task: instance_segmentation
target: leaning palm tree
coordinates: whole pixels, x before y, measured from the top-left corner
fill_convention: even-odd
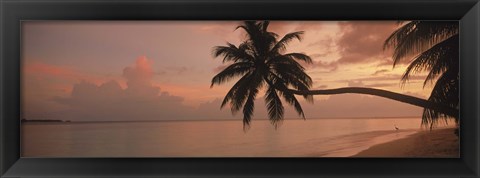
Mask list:
[[[407,23],[399,22],[404,25],[392,33],[390,37],[385,41],[384,48],[394,48],[393,58],[394,60],[393,67],[402,60],[411,59],[411,60],[402,78],[404,84],[408,81],[409,77],[420,72],[429,72],[424,82],[424,87],[428,84],[436,82],[428,99],[432,103],[442,103],[454,108],[458,109],[459,97],[459,33],[459,26],[458,22],[452,21],[441,22],[433,21],[412,21]],[[422,124],[432,127],[437,123],[440,118],[448,119],[450,116],[438,111],[424,107],[422,118]],[[458,115],[452,116],[458,124]]]
[[[244,128],[249,125],[253,115],[255,98],[260,90],[264,87],[266,88],[265,98],[270,121],[276,126],[283,119],[284,109],[280,97],[293,106],[299,115],[305,118],[305,115],[300,104],[294,95],[301,95],[308,101],[313,102],[313,95],[326,95],[350,93],[354,93],[374,95],[391,99],[430,109],[436,111],[452,116],[458,115],[458,108],[453,108],[447,105],[442,104],[411,96],[378,89],[358,87],[351,87],[322,90],[310,90],[312,81],[298,61],[303,61],[307,63],[312,63],[311,58],[303,53],[289,53],[285,54],[286,47],[289,42],[295,39],[301,40],[301,36],[304,32],[295,32],[287,34],[279,40],[277,34],[267,31],[269,21],[246,21],[236,29],[243,29],[247,34],[247,39],[238,46],[229,43],[225,46],[218,46],[214,48],[214,57],[224,56],[223,62],[234,62],[212,78],[211,87],[224,83],[237,77],[241,77],[232,87],[225,97],[221,105],[221,109],[229,102],[233,114],[243,108],[243,118]]]

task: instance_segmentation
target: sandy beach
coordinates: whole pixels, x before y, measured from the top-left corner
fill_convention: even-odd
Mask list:
[[[459,141],[458,137],[454,133],[454,128],[441,128],[443,129],[438,129],[422,131],[411,135],[405,138],[400,139],[381,144],[375,145],[353,156],[354,157],[425,157],[448,158],[459,157]]]

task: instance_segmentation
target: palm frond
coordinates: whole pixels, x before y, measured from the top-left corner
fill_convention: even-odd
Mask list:
[[[296,31],[298,32],[294,32],[286,34],[282,39],[278,41],[272,49],[271,51],[276,53],[280,53],[284,51],[285,51],[286,47],[288,44],[290,42],[295,39],[299,40],[300,42],[302,39],[302,35],[305,33],[302,31]]]
[[[261,28],[263,32],[267,32],[269,24],[270,24],[270,21],[262,21],[258,23],[260,24],[262,28]]]
[[[313,61],[310,56],[307,55],[303,53],[287,53],[289,54],[284,54],[285,57],[287,57],[297,60],[306,62],[308,64],[312,64],[313,62]]]
[[[443,73],[441,77],[437,81],[428,100],[431,102],[438,103],[446,104],[453,108],[458,108],[459,98],[459,85],[458,81],[459,81],[458,71],[454,68]],[[446,123],[450,117],[440,111],[433,110],[425,108],[423,112],[422,119],[422,125],[426,126],[429,125],[430,129],[434,128],[437,124],[439,119],[443,119]],[[458,123],[458,116],[454,118],[456,123]]]
[[[226,68],[212,78],[211,85],[210,87],[212,87],[216,84],[219,85],[232,79],[236,77],[241,76],[252,70],[253,64],[249,62],[239,62],[231,65]]]
[[[313,83],[312,79],[303,70],[297,69],[293,65],[277,63],[274,66],[273,70],[270,74],[274,78],[270,80],[274,80],[282,82],[285,86],[289,86],[301,91],[305,91],[309,90]],[[313,96],[311,95],[302,95],[305,100],[311,103],[313,103]],[[286,87],[282,89],[286,90]]]
[[[250,91],[250,84],[255,77],[255,74],[251,73],[249,73],[245,83],[243,83],[235,90],[231,100],[230,99],[231,107],[231,112],[234,114],[242,108]]]
[[[244,117],[243,120],[243,124],[244,130],[248,129],[251,119],[253,115],[254,109],[254,102],[257,94],[262,85],[262,77],[257,75],[253,82],[251,82],[250,88],[248,97],[244,105],[243,110]]]
[[[261,22],[253,21],[245,21],[243,25],[238,26],[237,29],[244,29],[247,33],[248,41],[250,41],[253,47],[252,51],[254,51],[256,56],[265,56],[265,53],[268,51],[271,44],[275,42],[276,38],[275,33],[267,32],[266,30],[268,27],[269,22],[265,21],[259,21]]]
[[[435,78],[451,68],[458,68],[459,60],[459,35],[457,34],[442,42],[434,46],[425,52],[420,55],[420,57],[429,58],[436,61],[435,63],[431,68],[429,73],[426,78],[424,82],[424,87],[428,81],[433,81]]]
[[[300,116],[304,119],[305,119],[305,115],[302,108],[300,104],[296,98],[293,93],[292,93],[287,90],[283,91],[279,91],[279,93],[282,95],[286,102],[293,106],[298,115]],[[277,88],[288,88],[281,82],[276,82],[275,85],[277,85]]]
[[[284,108],[281,101],[279,96],[278,95],[274,86],[269,86],[266,92],[265,100],[266,102],[269,118],[272,124],[276,127],[277,127],[279,122],[283,119],[284,113]]]
[[[255,103],[254,103],[256,95],[258,91],[257,89],[253,89],[253,91],[251,91],[246,102],[245,103],[243,110],[244,117],[243,118],[243,129],[246,130],[248,129],[250,125],[251,119],[253,115]]]
[[[242,43],[239,48],[230,43],[227,43],[227,46],[218,46],[214,47],[213,53],[214,57],[224,56],[223,62],[230,62],[228,61],[236,62],[240,61],[241,62],[253,61],[255,59],[254,58],[249,50],[248,52],[248,46],[247,48],[248,43]]]
[[[247,35],[252,36],[258,36],[258,30],[259,28],[256,21],[243,21],[245,22],[241,25],[237,26],[235,30],[239,29],[243,29],[246,33],[247,31]]]
[[[411,55],[421,53],[437,43],[446,39],[453,35],[458,34],[458,22],[454,21],[441,22],[429,21],[413,21],[406,24],[392,33],[390,37],[386,40],[384,44],[384,48],[393,47],[394,49],[393,60],[394,58],[394,66],[402,59]]]
[[[234,95],[239,88],[239,87],[247,84],[251,76],[250,74],[247,74],[245,75],[237,81],[227,93],[222,102],[220,108],[223,108],[228,102],[232,100]]]
[[[301,82],[308,88],[304,90],[307,90],[313,83],[313,82],[311,78],[308,74],[306,74],[304,69],[299,63],[294,60],[290,59],[286,58],[288,59],[279,59],[271,65],[274,73],[276,73],[281,78],[285,75],[291,75],[289,76],[285,76],[292,79],[292,81],[297,82]]]
[[[402,76],[402,81],[404,85],[411,75],[421,72],[426,71],[430,71],[426,78],[424,82],[424,86],[429,82],[427,81],[432,81],[438,76],[447,70],[453,65],[458,64],[459,53],[458,49],[458,45],[459,39],[457,34],[435,45],[429,49],[424,52],[420,54],[411,62]]]
[[[401,28],[399,28],[392,33],[385,41],[383,47],[385,51],[388,48],[394,48],[410,33],[414,30],[416,24],[420,22],[418,21],[411,21],[411,22],[404,24],[403,24]],[[400,23],[397,25],[401,25]]]

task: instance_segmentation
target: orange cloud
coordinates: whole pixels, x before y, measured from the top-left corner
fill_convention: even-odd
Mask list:
[[[71,67],[65,66],[61,66],[48,64],[44,63],[37,62],[33,63],[28,63],[24,64],[23,71],[27,75],[31,75],[37,77],[51,77],[69,81],[73,82],[77,82],[80,80],[85,80],[97,84],[110,80],[109,78],[93,75],[83,72],[83,73]]]
[[[27,63],[24,68],[23,68],[26,73],[37,73],[54,76],[63,77],[73,77],[77,74],[72,69],[68,67],[58,66],[41,63],[33,63],[31,64]]]
[[[120,84],[113,80],[99,84],[95,84],[88,81],[82,81],[74,85],[69,97],[56,97],[54,100],[59,103],[70,107],[63,117],[75,120],[136,120],[146,120],[167,119],[176,116],[179,118],[189,118],[194,116],[189,112],[192,108],[182,104],[183,97],[172,95],[167,92],[159,90],[161,89],[151,83],[154,75],[152,68],[153,61],[144,56],[137,58],[133,66],[126,67],[123,71],[123,76],[126,80],[127,86],[123,89]]]
[[[124,69],[124,77],[128,78],[126,79],[131,79],[135,78],[136,79],[147,80],[151,80],[154,74],[154,73],[151,66],[154,63],[145,56],[141,56],[136,59],[135,66],[131,67],[128,67]]]
[[[205,102],[210,101],[216,98],[224,97],[224,96],[228,91],[230,86],[224,85],[226,86],[218,86],[211,88],[209,84],[189,85],[183,85],[167,83],[156,83],[155,86],[157,86],[163,91],[165,91],[173,95],[185,97],[184,98],[183,104],[194,107],[196,107],[200,104]]]

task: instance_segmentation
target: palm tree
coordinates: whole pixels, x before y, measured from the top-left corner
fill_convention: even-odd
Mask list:
[[[394,62],[393,67],[404,59],[411,59],[410,56],[414,56],[402,77],[402,80],[404,84],[408,81],[409,77],[417,73],[427,71],[428,74],[424,82],[424,87],[430,83],[435,83],[428,101],[435,103],[442,103],[448,105],[449,107],[458,109],[459,97],[459,33],[459,24],[455,21],[440,22],[434,21],[412,21],[407,23],[399,22],[404,25],[392,33],[390,37],[385,41],[384,48],[394,48],[393,56]],[[431,128],[438,122],[439,118],[447,119],[450,115],[428,108],[424,108],[422,119],[422,124],[427,125],[429,123]],[[458,115],[454,115],[455,120],[458,124]]]
[[[295,32],[287,34],[279,40],[277,34],[267,31],[269,21],[246,21],[236,29],[243,29],[247,34],[247,38],[244,42],[237,46],[229,43],[225,46],[218,46],[214,48],[214,57],[224,56],[223,62],[234,62],[212,78],[211,87],[224,83],[237,77],[241,77],[232,87],[225,97],[221,105],[221,109],[229,102],[233,114],[243,108],[243,118],[244,128],[249,125],[253,114],[255,98],[260,90],[266,86],[265,98],[270,121],[276,126],[278,122],[283,119],[284,110],[280,96],[287,102],[293,106],[299,115],[305,118],[303,111],[300,104],[293,94],[301,95],[308,101],[313,102],[313,95],[327,95],[349,93],[354,93],[374,95],[383,97],[399,101],[434,110],[451,116],[458,115],[458,109],[439,103],[435,103],[424,99],[383,90],[377,89],[357,87],[352,87],[322,90],[310,90],[312,81],[298,61],[303,61],[307,63],[312,63],[311,58],[303,53],[290,53],[284,54],[287,44],[291,41],[295,39],[301,40],[301,36],[304,32]]]
[[[298,90],[309,90],[312,84],[312,79],[305,73],[305,69],[297,61],[303,61],[307,63],[312,63],[311,58],[303,53],[291,53],[283,54],[288,43],[294,39],[301,40],[302,31],[287,34],[282,39],[277,40],[278,35],[272,32],[267,32],[268,21],[257,22],[253,21],[246,21],[244,24],[237,27],[246,31],[249,38],[238,46],[228,43],[227,46],[218,46],[214,48],[214,57],[224,56],[223,62],[232,62],[234,63],[213,77],[211,87],[216,84],[221,84],[237,76],[241,76],[226,95],[221,105],[222,108],[229,102],[233,114],[243,107],[243,118],[244,128],[249,125],[254,109],[254,101],[259,91],[266,86],[265,99],[268,110],[269,119],[276,127],[278,122],[283,119],[284,109],[280,96],[289,104],[293,106],[298,114],[304,118],[304,113],[300,104],[292,92],[285,90],[277,90],[280,88],[292,87]],[[310,95],[303,95],[304,98],[313,102],[313,97]]]

